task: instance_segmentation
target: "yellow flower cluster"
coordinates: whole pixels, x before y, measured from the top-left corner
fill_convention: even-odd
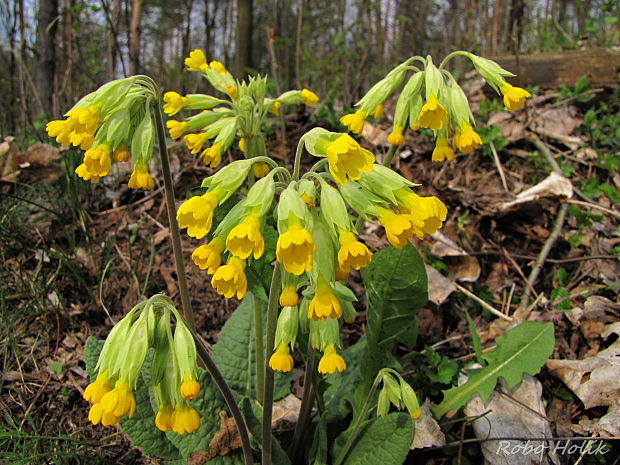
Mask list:
[[[152,189],[154,184],[148,170],[148,164],[152,156],[154,129],[149,108],[145,108],[145,103],[150,91],[138,77],[134,77],[110,82],[82,99],[70,110],[66,113],[66,119],[50,121],[46,126],[48,135],[55,138],[58,143],[65,146],[75,146],[85,151],[83,162],[75,170],[76,174],[83,179],[95,184],[103,177],[109,174],[113,162],[127,162],[133,158],[134,168],[127,186],[134,189]],[[134,154],[130,153],[130,145]]]
[[[197,397],[201,392],[196,373],[196,349],[192,336],[169,299],[161,295],[157,295],[133,308],[111,331],[100,354],[97,365],[98,376],[84,391],[83,397],[92,404],[87,418],[95,425],[100,423],[105,426],[116,424],[122,416],[134,417],[136,402],[133,393],[149,347],[154,349],[151,382],[153,391],[159,407],[155,422],[156,427],[163,431],[173,431],[179,434],[194,432],[201,425],[198,413],[190,406],[188,401]],[[170,313],[175,314],[177,321],[173,336],[170,324]]]
[[[455,159],[455,149],[465,153],[475,150],[482,143],[481,136],[473,129],[474,121],[466,96],[451,74],[443,67],[452,56],[463,55],[469,57],[478,72],[497,92],[502,94],[505,106],[510,110],[519,110],[532,95],[525,90],[514,86],[505,81],[505,76],[514,76],[493,62],[466,52],[454,52],[437,68],[433,63],[431,58],[413,57],[396,67],[369,90],[367,94],[355,105],[358,109],[353,113],[342,116],[341,123],[357,134],[361,134],[368,114],[374,114],[377,118],[382,112],[382,105],[386,98],[400,87],[408,71],[413,70],[413,74],[403,87],[396,104],[393,127],[386,141],[395,147],[405,144],[404,131],[408,124],[412,130],[427,128],[433,131],[436,137],[436,144],[431,160],[439,162],[446,160],[451,161]],[[422,70],[410,65],[417,60],[423,64]],[[452,136],[452,148],[447,142]]]

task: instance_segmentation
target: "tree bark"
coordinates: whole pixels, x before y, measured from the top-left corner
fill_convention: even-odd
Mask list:
[[[116,70],[117,50],[118,45],[117,40],[119,22],[121,9],[121,0],[112,0],[108,21],[109,21],[109,27],[107,43],[107,53],[106,72],[109,80],[114,79]]]
[[[133,6],[131,14],[130,33],[129,56],[130,56],[129,69],[129,75],[135,75],[140,74],[141,65],[140,64],[140,27],[142,11],[142,0],[133,0]]]
[[[37,72],[36,77],[40,100],[42,106],[39,110],[48,116],[53,114],[54,105],[55,91],[58,82],[56,72],[56,54],[55,45],[56,41],[58,8],[58,0],[40,0],[37,15],[37,48],[38,53],[37,62]]]
[[[237,0],[237,14],[236,37],[235,70],[235,77],[241,79],[247,74],[246,69],[252,67],[252,19],[253,0]]]

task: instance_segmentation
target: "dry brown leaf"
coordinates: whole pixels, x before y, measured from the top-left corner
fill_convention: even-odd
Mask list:
[[[609,406],[608,415],[615,417],[619,414],[618,410],[620,402],[620,386],[617,381],[620,377],[620,339],[617,339],[612,345],[593,356],[580,360],[549,360],[546,365],[550,373],[558,378],[577,395],[587,409],[600,406]],[[612,334],[620,334],[620,321],[607,326],[601,336],[605,338]]]
[[[583,119],[575,117],[577,110],[575,106],[563,106],[558,108],[548,107],[538,109],[534,115],[532,122],[532,126],[540,130],[558,135],[567,136],[572,134],[575,129],[583,123]]]
[[[520,119],[520,118],[513,113],[507,112],[499,112],[492,114],[488,120],[488,126],[498,126],[500,129],[500,134],[508,143],[517,141],[524,138],[526,129],[526,125]]]
[[[501,204],[500,211],[506,211],[520,204],[536,201],[542,198],[547,198],[560,197],[571,198],[573,194],[573,190],[572,183],[566,178],[554,172],[545,179],[536,185],[518,194],[514,200]]]
[[[553,436],[542,399],[542,385],[536,378],[526,375],[520,384],[509,393],[503,388],[502,392],[493,392],[486,406],[477,394],[466,406],[464,410],[465,414],[472,417],[484,416],[473,423],[474,430],[477,438],[500,437],[537,438]],[[533,449],[527,450],[522,448],[527,442],[523,440],[483,441],[481,445],[486,464],[495,465],[518,465],[559,463],[557,456],[550,453],[544,442],[529,442]],[[519,453],[510,453],[515,450]]]
[[[439,425],[433,416],[430,410],[430,400],[426,399],[425,403],[421,407],[421,416],[418,420],[414,421],[414,431],[415,429],[414,439],[410,447],[411,450],[437,446],[442,446],[446,444],[445,436],[441,430]]]
[[[27,163],[31,165],[46,166],[53,160],[57,159],[60,157],[58,148],[39,142],[29,146],[21,160],[21,164]]]
[[[442,233],[438,231],[431,236],[436,240],[431,248],[431,253],[437,257],[444,258],[449,270],[448,269],[449,278],[455,281],[474,282],[479,278],[481,271],[480,265],[476,257],[471,256],[451,239]]]
[[[366,121],[363,128],[362,133],[362,137],[371,144],[375,146],[379,146],[386,145],[387,141],[388,133],[377,125],[374,125]]]
[[[220,429],[214,435],[210,442],[208,451],[196,451],[191,453],[188,458],[188,465],[201,465],[217,456],[223,456],[228,454],[232,451],[241,447],[241,440],[234,419],[228,417],[226,411],[219,411],[220,421]]]
[[[291,393],[284,398],[274,403],[272,411],[272,429],[276,429],[280,430],[285,429],[289,426],[293,425],[297,422],[301,405],[301,400]]]
[[[446,278],[437,270],[429,265],[425,265],[428,278],[428,299],[435,304],[438,305],[442,304],[448,297],[451,293],[457,290],[452,281]]]

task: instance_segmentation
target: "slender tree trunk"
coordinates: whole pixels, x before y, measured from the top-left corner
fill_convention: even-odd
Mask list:
[[[253,0],[237,0],[237,14],[236,37],[235,70],[235,74],[237,78],[243,78],[246,74],[246,69],[252,67],[252,16]]]
[[[493,11],[491,41],[491,56],[496,56],[498,49],[498,41],[499,29],[501,14],[501,0],[495,0]]]
[[[129,69],[129,75],[136,75],[140,73],[141,66],[140,63],[140,27],[142,12],[142,7],[143,5],[142,0],[133,0],[133,6],[131,14],[130,33],[129,56],[130,56]]]
[[[109,27],[107,43],[107,53],[106,72],[109,80],[114,79],[116,70],[117,50],[117,42],[118,30],[121,8],[121,0],[112,0],[112,2],[109,14]]]
[[[181,56],[186,58],[189,54],[190,50],[190,43],[191,21],[191,15],[193,4],[193,0],[185,0],[184,4],[185,10],[185,27],[183,31],[182,38],[182,45]],[[184,66],[183,61],[181,61],[181,71]]]
[[[39,6],[37,14],[37,49],[38,53],[36,81],[42,107],[39,110],[49,116],[53,114],[54,108],[55,89],[57,88],[56,59],[55,42],[57,30],[58,0],[47,0],[39,2]]]

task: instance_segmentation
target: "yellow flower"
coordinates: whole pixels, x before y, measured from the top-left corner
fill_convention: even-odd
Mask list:
[[[125,162],[129,161],[130,157],[130,153],[126,145],[124,144],[120,144],[115,150],[112,155],[114,160],[118,162]]]
[[[397,125],[395,125],[392,131],[388,136],[387,140],[389,144],[399,146],[404,144],[403,128]]]
[[[324,320],[327,318],[340,318],[342,315],[342,308],[339,301],[333,293],[330,285],[320,276],[315,290],[315,294],[308,307],[308,318],[315,320]]]
[[[148,171],[148,167],[145,162],[140,162],[135,165],[128,183],[128,187],[134,189],[139,189],[150,190],[154,188],[154,183]]]
[[[104,426],[108,426],[116,424],[120,418],[112,413],[108,413],[104,411],[100,403],[96,403],[91,406],[89,411],[88,418],[94,426],[100,423]]]
[[[344,281],[348,279],[349,272],[341,268],[339,264],[336,264],[335,271],[335,280],[338,281]]]
[[[253,174],[256,179],[258,179],[262,178],[268,174],[270,170],[270,169],[269,165],[263,162],[253,163],[252,168]]]
[[[182,122],[174,120],[167,120],[166,125],[169,130],[170,136],[172,139],[176,139],[180,138],[183,133],[187,131],[188,126],[188,122]]]
[[[467,153],[475,150],[478,146],[482,144],[481,137],[477,134],[469,123],[464,122],[461,126],[460,130],[457,130],[453,139],[453,144],[462,152]]]
[[[340,372],[346,369],[346,364],[343,358],[337,353],[333,344],[328,344],[325,348],[323,355],[319,363],[318,369],[319,373],[324,374],[333,374],[336,370]]]
[[[217,71],[222,76],[226,75],[227,71],[224,65],[220,62],[213,60],[215,61],[210,62],[209,66]]]
[[[208,274],[214,274],[221,264],[221,253],[224,249],[224,239],[220,237],[216,237],[208,244],[204,244],[195,249],[192,254],[192,259],[196,265],[202,270],[206,269]]]
[[[155,424],[158,429],[162,431],[171,431],[173,427],[172,419],[174,411],[171,406],[160,406],[157,413],[155,420]]]
[[[251,254],[256,259],[260,258],[264,252],[264,241],[260,231],[260,220],[258,216],[251,214],[244,221],[233,228],[229,233],[226,240],[226,246],[231,254],[242,259],[247,259]]]
[[[129,418],[133,417],[136,405],[134,397],[132,393],[131,386],[125,381],[121,379],[116,381],[114,389],[106,393],[102,398],[100,404],[104,413],[113,413],[117,418],[127,414]]]
[[[245,263],[242,259],[232,256],[229,259],[227,264],[218,268],[214,274],[211,281],[212,286],[218,294],[225,296],[227,298],[231,298],[236,294],[237,298],[241,299],[245,296],[247,289],[247,280],[244,273]]]
[[[371,172],[375,157],[371,152],[361,147],[352,137],[347,134],[343,134],[334,141],[329,143],[325,150],[330,172],[338,184],[342,185],[346,184],[348,180],[358,180],[361,176],[361,172]]]
[[[290,229],[278,237],[276,248],[276,255],[278,262],[282,263],[287,272],[298,276],[311,270],[312,266],[312,255],[316,246],[311,234],[305,228],[298,226]]]
[[[435,95],[432,93],[427,102],[422,107],[419,119],[421,127],[429,128],[433,130],[440,130],[448,121],[448,113],[444,106],[440,103]]]
[[[67,112],[68,119],[68,123],[74,133],[79,134],[84,134],[93,135],[100,121],[99,116],[99,107],[92,105],[85,108],[75,108]]]
[[[205,71],[209,69],[203,50],[196,49],[189,53],[189,57],[185,58],[184,62],[187,67],[187,71]]]
[[[300,196],[304,202],[305,202],[308,207],[308,208],[312,208],[314,205],[314,201],[312,197],[305,193],[302,193]]]
[[[198,153],[202,148],[204,143],[208,140],[207,133],[201,133],[199,134],[188,134],[183,137],[187,148],[194,154]]]
[[[73,131],[67,120],[55,120],[47,123],[46,130],[49,136],[55,138],[58,143],[64,146],[68,146],[71,145],[69,134]]]
[[[378,119],[382,117],[384,112],[384,109],[383,104],[378,104],[375,108],[370,114],[374,116],[374,117]]]
[[[108,174],[111,166],[110,149],[106,144],[102,144],[97,147],[87,150],[84,156],[84,163],[91,174],[100,177]]]
[[[386,235],[388,240],[394,247],[401,248],[407,243],[407,240],[413,236],[415,232],[412,217],[408,214],[398,214],[386,209],[380,208],[379,216],[379,220],[385,229]]]
[[[216,142],[213,146],[206,149],[201,153],[200,157],[204,164],[209,166],[212,168],[216,168],[221,162],[221,146],[219,142]]]
[[[296,289],[296,284],[290,284],[284,286],[280,295],[279,300],[280,306],[285,307],[287,306],[292,307],[296,306],[298,303],[298,295]]]
[[[403,194],[397,193],[398,200],[402,207],[401,211],[408,213],[413,222],[413,228],[415,233],[418,238],[423,239],[425,233],[432,234],[442,227],[442,223],[446,220],[447,213],[447,209],[443,203],[436,197],[422,197],[412,192],[407,189],[407,193]]]
[[[303,101],[306,105],[312,106],[317,105],[320,99],[316,94],[309,90],[304,88],[301,92],[300,95]]]
[[[83,394],[83,398],[88,401],[94,404],[100,403],[101,399],[106,393],[110,391],[109,383],[109,379],[107,375],[107,371],[104,371],[97,376],[96,380],[88,385]]]
[[[81,178],[92,183],[96,183],[100,180],[100,176],[93,175],[93,174],[89,172],[87,166],[83,163],[76,168],[75,173]]]
[[[205,236],[211,228],[213,212],[219,201],[218,196],[212,192],[208,192],[201,196],[194,196],[182,203],[179,208],[176,215],[180,230],[181,229],[187,228],[187,234],[191,237],[199,239]]]
[[[190,103],[189,98],[182,96],[176,92],[166,92],[163,97],[165,103],[163,107],[164,112],[170,116],[177,114],[178,112]]]
[[[175,408],[171,416],[172,431],[178,434],[191,433],[199,428],[200,424],[200,418],[197,412],[187,404],[181,404]]]
[[[364,125],[367,114],[364,110],[357,110],[356,112],[345,115],[340,118],[340,122],[347,127],[352,132],[359,135],[363,132]]]
[[[236,86],[231,84],[231,85],[226,86],[225,93],[228,95],[233,99],[235,99],[237,96],[238,95]]]
[[[293,361],[292,357],[289,352],[288,344],[279,344],[276,350],[270,358],[269,365],[272,370],[286,372],[291,372],[293,365]]]
[[[269,110],[269,112],[277,116],[281,115],[280,114],[281,104],[281,102],[275,101]]]
[[[243,137],[239,139],[238,144],[239,149],[244,153],[245,151],[245,140]]]
[[[191,399],[196,398],[200,391],[200,384],[194,379],[193,379],[187,375],[185,375],[182,383],[180,387],[180,392],[184,399]]]
[[[524,89],[517,87],[513,86],[507,82],[504,82],[500,88],[501,91],[504,96],[503,98],[505,106],[510,110],[517,110],[523,107],[525,103],[526,99],[531,97],[530,93]]]
[[[437,138],[435,147],[432,154],[432,161],[437,162],[441,162],[446,159],[449,161],[454,161],[455,157],[454,151],[449,147],[446,136],[443,134],[439,134]]]
[[[339,236],[340,248],[338,252],[338,263],[340,268],[348,273],[352,267],[357,270],[366,266],[371,260],[371,254],[366,245],[356,240],[355,235],[349,231],[341,230]]]

